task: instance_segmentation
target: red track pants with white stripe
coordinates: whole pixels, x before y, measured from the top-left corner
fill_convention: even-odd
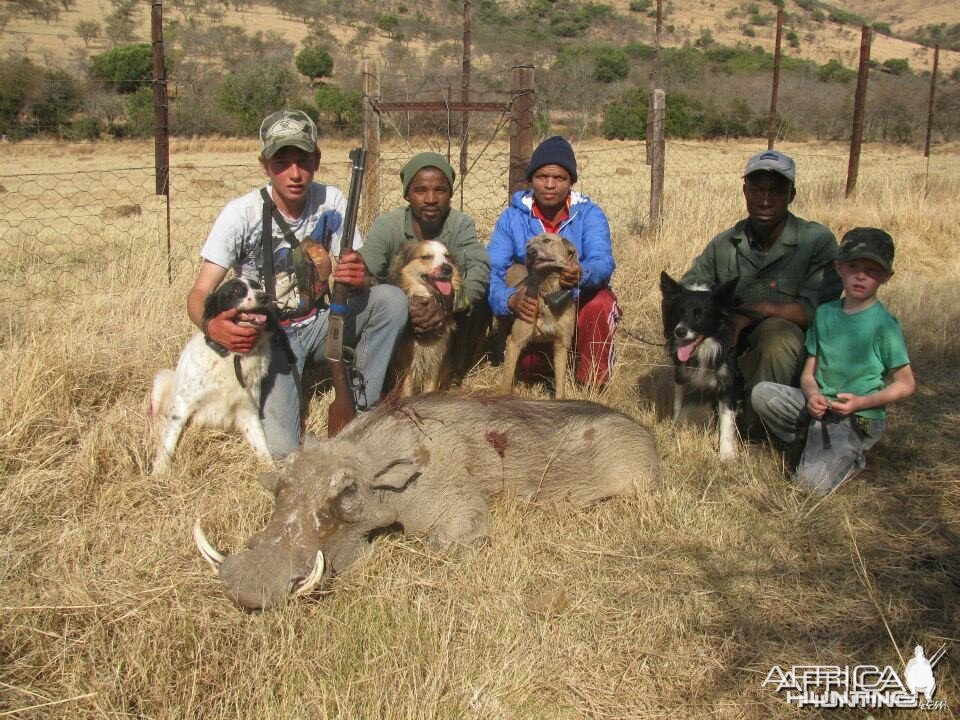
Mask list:
[[[602,385],[607,383],[616,358],[614,335],[616,324],[622,314],[615,295],[610,288],[602,288],[591,295],[580,292],[575,341],[575,361],[576,379],[578,383]],[[537,344],[531,346],[522,354],[518,363],[518,376],[527,378],[552,374],[552,352],[549,345]]]

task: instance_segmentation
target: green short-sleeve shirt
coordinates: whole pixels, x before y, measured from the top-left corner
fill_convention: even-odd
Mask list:
[[[829,398],[836,398],[838,393],[846,392],[861,396],[872,394],[885,386],[885,377],[893,370],[910,362],[898,320],[878,301],[865,310],[851,314],[844,312],[841,299],[820,306],[807,333],[806,348],[808,354],[816,356],[817,362],[815,377],[822,393]],[[881,420],[885,418],[885,407],[862,410],[856,414],[870,419]]]

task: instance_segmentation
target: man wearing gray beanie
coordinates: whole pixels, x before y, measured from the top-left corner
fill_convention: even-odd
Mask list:
[[[534,151],[527,168],[527,179],[532,188],[514,193],[508,207],[500,216],[487,249],[491,263],[489,303],[496,316],[519,316],[530,322],[535,322],[539,301],[506,284],[506,273],[512,264],[524,264],[527,241],[544,232],[556,233],[572,242],[577,249],[577,255],[560,274],[560,286],[572,289],[578,303],[575,349],[576,354],[575,373],[577,383],[603,385],[608,382],[615,359],[614,329],[622,313],[610,285],[615,266],[612,250],[609,224],[603,211],[585,195],[572,189],[578,178],[575,154],[569,142],[559,135],[544,140]],[[548,375],[549,361],[541,346],[522,354],[518,366],[520,377]]]
[[[456,327],[453,345],[453,382],[458,383],[473,365],[480,346],[485,338],[491,316],[486,301],[490,269],[486,251],[477,239],[475,223],[471,217],[450,206],[456,173],[444,156],[434,152],[422,152],[412,157],[399,171],[406,206],[389,211],[375,220],[359,253],[365,262],[368,273],[382,281],[395,256],[404,244],[424,240],[435,240],[448,247],[463,277],[463,299],[455,314]],[[436,329],[445,318],[445,310],[435,299],[413,298],[409,301],[411,326],[416,334],[426,334]]]

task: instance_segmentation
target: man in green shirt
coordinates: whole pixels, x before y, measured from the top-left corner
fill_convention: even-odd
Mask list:
[[[491,317],[486,298],[489,285],[490,266],[486,249],[478,242],[475,224],[471,217],[451,207],[455,171],[444,156],[433,152],[425,152],[414,156],[401,168],[400,175],[407,206],[390,211],[375,220],[359,253],[369,274],[382,282],[396,253],[404,244],[424,240],[437,240],[449,249],[463,277],[463,296],[455,312],[456,328],[453,343],[453,380],[456,385],[470,369],[485,338]],[[429,334],[443,322],[446,311],[435,298],[410,298],[410,322],[415,334]]]
[[[768,150],[752,155],[745,168],[743,189],[748,217],[714,238],[681,279],[682,285],[704,284],[712,287],[737,277],[737,295],[747,313],[737,315],[734,339],[738,355],[738,366],[744,382],[744,397],[748,399],[755,386],[764,381],[797,386],[804,355],[804,334],[820,302],[838,298],[842,287],[833,265],[837,252],[835,235],[822,224],[801,219],[789,212],[789,206],[796,196],[794,159],[778,151]],[[764,431],[758,417],[748,400],[741,415],[742,431],[747,436],[763,437]]]

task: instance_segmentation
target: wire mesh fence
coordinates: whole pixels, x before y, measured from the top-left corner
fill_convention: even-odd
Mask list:
[[[243,161],[198,163],[177,160],[176,143],[172,162],[168,231],[166,198],[154,194],[154,172],[145,156],[137,166],[81,171],[0,175],[0,271],[4,275],[0,303],[44,299],[55,300],[65,295],[90,299],[119,292],[133,283],[156,283],[160,278],[186,282],[196,273],[200,248],[214,219],[228,201],[261,186],[265,181],[252,150]],[[610,221],[615,238],[641,234],[648,224],[650,175],[643,142],[589,142],[576,145],[580,189],[602,205]],[[669,142],[666,157],[665,223],[673,222],[681,214],[691,214],[706,192],[738,196],[743,162],[757,148],[747,144]],[[487,242],[508,197],[509,145],[503,131],[471,148],[470,170],[465,179],[458,176],[453,204],[475,218],[481,242]],[[404,203],[398,171],[414,151],[429,149],[445,152],[446,136],[385,142],[378,162],[372,164],[380,188],[372,207],[364,210],[364,231],[377,215]],[[789,151],[797,162],[800,197],[841,197],[848,156],[837,146]],[[919,153],[905,149],[901,152],[865,153],[861,168],[862,178],[908,173],[919,190],[935,186],[948,170],[950,156],[936,157],[930,164]],[[345,149],[325,151],[317,179],[343,188],[348,185],[350,169]]]

